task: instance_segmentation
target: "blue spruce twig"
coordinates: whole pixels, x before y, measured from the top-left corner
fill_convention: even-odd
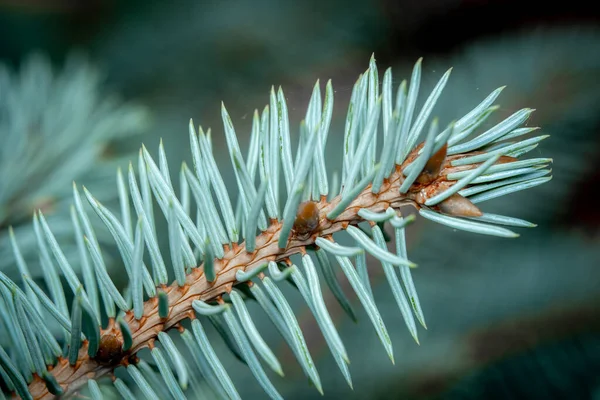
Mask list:
[[[101,327],[99,312],[89,304],[91,288],[76,275],[40,211],[34,216],[36,240],[40,243],[43,259],[52,272],[48,277],[50,296],[44,294],[24,273],[27,286],[25,291],[0,272],[0,314],[9,338],[7,347],[0,352],[0,374],[6,388],[25,398],[48,398],[60,392],[67,396],[86,384],[93,398],[101,397],[102,377],[125,365],[126,374],[113,382],[120,394],[131,398],[134,385],[148,398],[185,398],[188,386],[199,392],[199,382],[190,378],[201,375],[216,397],[237,398],[241,397],[202,327],[211,321],[237,359],[245,363],[270,398],[282,398],[262,366],[261,360],[281,376],[286,371],[262,337],[244,302],[255,298],[287,342],[311,383],[322,394],[324,389],[296,317],[278,285],[282,281],[291,281],[316,319],[339,370],[352,388],[347,351],[325,303],[318,271],[326,275],[326,282],[350,317],[354,316],[349,300],[338,289],[335,270],[339,265],[365,310],[390,360],[395,361],[391,339],[375,303],[366,268],[365,253],[380,261],[409,331],[418,343],[417,321],[426,327],[411,271],[415,264],[407,258],[404,230],[412,218],[403,218],[399,208],[412,204],[424,217],[456,229],[503,237],[517,237],[508,227],[530,227],[534,224],[511,217],[484,213],[474,204],[549,181],[551,159],[518,160],[546,136],[523,138],[531,129],[522,127],[532,110],[524,108],[481,134],[473,134],[494,111],[499,88],[468,113],[440,130],[432,111],[451,74],[446,71],[420,110],[415,109],[419,92],[421,60],[416,63],[409,84],[402,81],[393,102],[391,69],[386,70],[381,87],[374,57],[367,71],[360,76],[354,87],[346,121],[339,194],[330,192],[326,148],[335,94],[329,81],[322,99],[320,85],[315,85],[305,119],[301,123],[297,154],[292,153],[286,101],[282,90],[271,89],[269,105],[254,117],[247,161],[240,150],[232,122],[223,105],[222,118],[240,200],[236,206],[230,199],[212,150],[211,133],[190,123],[189,132],[194,166],[181,168],[181,196],[174,191],[162,142],[157,163],[145,147],[139,151],[137,179],[131,164],[127,181],[119,174],[120,213],[106,207],[84,187],[85,198],[116,241],[129,284],[126,291],[118,292],[104,268],[103,252],[76,188],[73,221],[82,241],[82,255],[92,267],[109,321]],[[23,318],[24,310],[36,312],[43,307],[64,327],[61,338],[36,329],[37,320]],[[64,276],[74,296],[72,311],[67,310],[60,274]],[[388,225],[395,229],[396,251],[387,249],[383,228]],[[168,223],[168,232],[155,231],[155,203]],[[157,245],[159,235],[169,239],[170,258],[166,259]],[[337,233],[347,230],[354,242],[350,247],[336,243]],[[187,362],[177,344],[180,335],[194,362]],[[51,349],[57,341],[66,345],[61,356]],[[137,352],[148,346],[152,356],[142,360]],[[358,227],[361,222],[371,226],[370,232]],[[17,240],[12,245],[19,264]],[[169,272],[176,278],[170,286],[167,281]],[[196,221],[191,216],[190,209],[198,209]],[[128,191],[136,214],[131,215]],[[257,169],[260,183],[254,184]]]

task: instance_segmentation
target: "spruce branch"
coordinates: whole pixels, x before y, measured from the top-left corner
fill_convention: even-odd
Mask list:
[[[523,139],[532,129],[521,127],[533,110],[524,109],[469,139],[497,107],[493,104],[502,89],[496,90],[472,110],[440,132],[432,111],[451,73],[444,74],[414,119],[422,62],[416,62],[410,85],[402,82],[393,103],[391,69],[387,70],[380,88],[377,66],[373,57],[368,70],[359,78],[352,93],[344,135],[343,162],[339,194],[330,190],[325,152],[333,108],[333,87],[328,81],[323,99],[317,82],[304,120],[301,124],[298,149],[293,159],[284,92],[271,89],[269,105],[261,113],[255,112],[247,161],[242,155],[233,125],[224,105],[222,113],[230,159],[235,172],[239,201],[235,209],[213,155],[210,130],[189,128],[193,170],[183,164],[180,175],[182,189],[179,197],[174,191],[162,142],[157,163],[144,146],[139,152],[137,177],[130,165],[127,188],[121,175],[117,176],[122,214],[118,217],[84,188],[85,199],[115,239],[130,283],[124,293],[117,290],[106,271],[100,247],[81,201],[78,188],[74,187],[75,219],[93,266],[108,320],[106,325],[88,301],[89,282],[81,283],[62,253],[40,210],[34,218],[38,240],[52,272],[46,281],[52,295],[47,296],[24,274],[27,292],[0,272],[0,311],[14,347],[14,362],[0,352],[0,370],[7,389],[24,398],[45,399],[58,394],[72,395],[86,386],[93,398],[99,395],[103,376],[112,376],[116,389],[126,397],[131,393],[125,381],[114,376],[116,368],[125,367],[131,382],[148,398],[184,398],[188,386],[200,391],[189,370],[197,367],[216,397],[240,398],[201,325],[209,319],[221,334],[233,353],[246,364],[270,398],[282,398],[265,373],[261,361],[281,376],[285,373],[248,313],[243,301],[256,300],[287,342],[308,378],[321,394],[324,390],[300,327],[277,283],[290,280],[314,315],[332,355],[349,385],[353,385],[348,367],[349,357],[324,301],[318,270],[348,315],[354,316],[350,302],[339,289],[330,256],[334,257],[363,306],[389,358],[394,361],[391,339],[375,304],[366,268],[366,253],[380,262],[410,333],[419,343],[415,318],[425,328],[425,320],[410,271],[416,265],[406,257],[405,230],[413,217],[403,217],[401,208],[411,204],[424,217],[457,229],[502,237],[519,236],[504,226],[532,227],[528,221],[482,212],[474,203],[548,182],[550,159],[517,160],[546,137]],[[35,322],[22,318],[25,309],[33,310],[38,301],[63,327],[63,338],[54,338],[43,332],[33,333]],[[62,302],[65,294],[55,264],[66,278],[74,298],[70,313]],[[192,368],[170,337],[180,333],[196,365]],[[168,223],[168,233],[155,231],[154,200]],[[158,245],[158,235],[168,236],[171,260],[165,260]],[[383,228],[386,224],[394,229],[395,251],[388,250]],[[343,246],[335,241],[340,231],[348,232],[355,245]],[[157,373],[137,353],[148,347]],[[58,340],[69,345],[63,354],[50,351]],[[137,223],[131,223],[129,196],[133,202]],[[191,196],[196,200],[197,219],[192,221]],[[260,182],[258,189],[253,182],[258,169]],[[169,270],[176,279],[167,286]],[[18,261],[18,242],[12,244]],[[360,224],[371,226],[367,234]],[[279,192],[287,194],[281,202]]]

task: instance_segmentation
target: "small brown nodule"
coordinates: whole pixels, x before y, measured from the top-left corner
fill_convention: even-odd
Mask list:
[[[319,209],[316,202],[312,201],[306,201],[299,205],[295,221],[293,227],[294,230],[297,235],[309,235],[313,233],[319,224]]]
[[[458,194],[454,194],[439,204],[439,208],[442,213],[449,215],[463,217],[477,217],[483,215],[479,208],[466,198]]]
[[[106,365],[113,365],[120,362],[122,360],[124,353],[122,349],[123,341],[121,337],[118,334],[111,332],[102,335],[98,351],[94,358],[99,364]]]

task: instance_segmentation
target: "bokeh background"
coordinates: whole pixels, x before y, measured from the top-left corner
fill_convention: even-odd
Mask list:
[[[70,216],[59,200],[74,179],[111,199],[115,192],[114,167],[125,167],[142,142],[155,153],[162,137],[172,171],[189,158],[187,125],[190,118],[205,127],[212,127],[215,152],[227,155],[220,119],[220,102],[225,101],[244,147],[249,139],[252,112],[266,105],[271,85],[282,85],[287,97],[293,128],[303,117],[314,81],[332,79],[336,91],[334,118],[328,149],[332,168],[339,164],[343,123],[354,79],[367,68],[370,55],[374,53],[381,71],[392,66],[395,84],[408,77],[415,59],[424,57],[422,93],[430,89],[449,66],[455,68],[435,113],[444,124],[468,111],[497,86],[508,85],[500,97],[499,118],[525,106],[537,109],[529,123],[551,135],[533,154],[553,158],[553,180],[545,185],[487,203],[484,210],[528,219],[539,225],[515,240],[483,237],[420,221],[408,229],[410,259],[420,264],[413,274],[429,329],[419,331],[420,347],[409,336],[390,291],[376,264],[371,267],[377,300],[393,340],[397,365],[391,366],[363,313],[355,325],[330,298],[331,310],[350,355],[354,390],[347,388],[308,311],[302,309],[296,294],[289,292],[318,365],[327,399],[505,399],[600,399],[600,24],[593,2],[574,0],[563,2],[480,0],[274,1],[182,1],[170,2],[98,0],[0,0],[0,61],[15,81],[28,69],[52,67],[57,76],[76,59],[102,74],[90,73],[98,82],[97,91],[81,92],[81,97],[118,95],[117,118],[99,140],[88,143],[90,118],[79,122],[66,139],[71,145],[60,150],[72,156],[88,145],[93,157],[80,157],[58,177],[47,173],[59,164],[47,164],[45,184],[50,195],[29,197],[20,190],[0,198],[0,268],[11,274],[17,273],[6,252],[8,224],[31,240],[31,209],[41,206],[54,220],[54,229]],[[282,359],[287,379],[272,378],[284,397],[291,399],[319,398],[269,324],[262,331]],[[266,398],[248,370],[235,360],[216,336],[215,344],[244,398]],[[39,157],[57,153],[63,139],[51,132],[43,145],[31,143]],[[23,179],[13,163],[0,162],[0,180]],[[44,85],[31,84],[29,99],[44,97],[49,105],[61,101],[61,96],[35,91]],[[34,115],[33,101],[22,101],[20,110],[1,109],[0,122],[10,112]],[[80,102],[67,105],[62,114],[65,119],[81,117]],[[0,147],[7,146],[8,124],[0,123]],[[22,182],[26,190],[40,186],[40,179]],[[233,177],[228,162],[222,157],[225,177]],[[65,83],[79,75],[66,72],[61,77]],[[92,100],[86,113],[96,110]]]

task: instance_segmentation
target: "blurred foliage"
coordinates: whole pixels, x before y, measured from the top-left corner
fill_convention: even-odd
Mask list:
[[[34,209],[42,209],[59,238],[66,244],[67,257],[76,251],[72,224],[69,215],[73,180],[97,191],[106,202],[116,198],[115,175],[117,166],[123,163],[123,155],[118,146],[118,140],[133,134],[138,134],[148,126],[148,115],[146,110],[136,105],[122,103],[118,98],[104,95],[99,89],[101,74],[80,55],[73,54],[60,72],[54,72],[47,59],[35,53],[26,60],[17,74],[0,63],[0,137],[2,141],[0,152],[0,269],[12,277],[16,273],[8,231],[11,226],[34,276],[39,273],[37,266],[37,247],[31,223]]]

